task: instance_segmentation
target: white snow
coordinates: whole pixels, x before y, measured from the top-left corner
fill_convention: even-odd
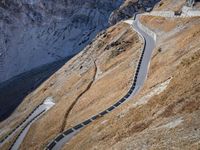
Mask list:
[[[56,104],[53,102],[53,97],[49,97],[47,98],[46,99],[43,104],[46,109],[46,112],[48,110]]]
[[[132,19],[127,20],[123,21],[128,24],[132,25],[134,20]]]

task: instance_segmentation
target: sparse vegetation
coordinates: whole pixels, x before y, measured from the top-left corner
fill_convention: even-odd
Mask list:
[[[94,146],[101,150],[106,149],[140,149],[144,148],[144,144],[149,149],[168,149],[169,145],[174,147],[176,149],[198,149],[199,146],[200,134],[196,134],[199,130],[200,122],[199,118],[200,108],[199,94],[200,84],[200,78],[199,42],[200,34],[193,35],[200,30],[199,26],[189,27],[193,23],[200,22],[200,19],[195,18],[171,20],[162,21],[164,18],[154,17],[148,17],[148,20],[146,17],[145,25],[150,27],[159,35],[159,42],[151,62],[148,78],[144,86],[136,97],[132,98],[129,103],[107,116],[99,120],[92,125],[86,128],[78,135],[69,142],[63,149],[77,150],[78,149],[92,149]],[[152,92],[152,87],[167,80],[172,77],[172,79],[166,89],[158,95],[154,95],[150,97],[147,103],[137,107],[133,107],[134,103],[147,97],[147,93]],[[180,30],[175,30],[178,24],[185,27]],[[174,125],[176,119],[182,120],[176,125],[172,127],[169,125]],[[173,26],[166,30],[171,22],[173,22]],[[101,123],[107,120],[106,125]],[[161,21],[162,23],[158,25],[157,21]],[[157,55],[158,51],[163,51]],[[172,31],[177,31],[173,33]]]
[[[162,53],[162,50],[160,46],[158,49],[159,54],[161,51]]]
[[[61,128],[66,129],[82,121],[109,106],[124,95],[127,91],[131,83],[132,78],[140,53],[141,43],[138,38],[137,34],[133,32],[129,25],[121,23],[109,28],[106,32],[94,39],[90,46],[87,47],[83,52],[76,56],[50,78],[35,91],[26,97],[18,109],[18,111],[24,110],[24,108],[31,108],[46,97],[51,95],[55,99],[56,105],[40,119],[32,125],[30,130],[22,144],[21,149],[43,149],[48,142],[60,132]],[[93,58],[97,59],[97,65],[99,69],[96,76],[96,81],[92,84],[92,88],[88,89],[80,98],[76,104],[67,116],[67,122],[64,126],[62,122],[65,112],[60,110],[68,110],[70,106],[74,101],[85,89],[94,76],[94,69]],[[113,37],[118,37],[120,37],[120,43],[112,45],[109,49],[105,51],[105,47],[111,43],[117,43]],[[122,53],[110,59],[109,54],[114,50]],[[103,34],[109,35],[102,39]],[[121,48],[125,49],[125,51],[121,52]],[[23,112],[24,116],[28,112]],[[20,116],[17,120],[22,120]],[[42,132],[44,130],[47,132]]]
[[[144,16],[140,18],[142,23],[157,34],[157,45],[153,52],[146,81],[143,86],[134,97],[130,97],[129,101],[103,117],[97,116],[99,118],[83,129],[68,142],[62,149],[65,150],[86,150],[95,149],[102,150],[113,149],[117,150],[128,149],[167,149],[171,148],[185,150],[191,149],[198,150],[200,145],[200,86],[200,45],[199,41],[200,37],[200,17],[189,18],[171,18],[148,16]],[[133,31],[129,25],[122,22],[120,22],[97,35],[95,39],[81,52],[73,58],[54,74],[38,88],[26,97],[13,115],[7,120],[0,124],[0,126],[6,126],[5,130],[8,131],[21,121],[33,108],[47,96],[52,96],[57,104],[41,118],[32,125],[19,149],[23,150],[42,149],[59,133],[77,124],[110,106],[117,100],[122,98],[132,84],[133,77],[141,54],[142,42],[137,33]],[[176,1],[172,0],[163,0],[156,6],[155,10],[179,10],[185,0]],[[84,33],[84,38],[79,40],[80,45],[87,41],[87,37],[90,33]],[[87,18],[81,15],[73,22],[87,21]],[[6,150],[14,139],[12,139],[1,148]],[[91,4],[86,6],[95,8],[98,6]],[[136,1],[128,0],[126,4],[131,1],[135,3]],[[167,83],[164,87],[162,83]],[[58,33],[54,33],[56,37]]]

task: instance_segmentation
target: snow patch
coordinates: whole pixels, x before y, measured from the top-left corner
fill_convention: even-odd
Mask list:
[[[43,104],[47,112],[47,110],[48,110],[56,104],[53,102],[53,97],[47,97]]]
[[[133,19],[128,19],[130,20],[125,20],[124,22],[131,25],[133,24]]]

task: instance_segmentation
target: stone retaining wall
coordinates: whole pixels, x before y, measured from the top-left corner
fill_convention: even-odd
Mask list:
[[[153,11],[148,14],[155,16],[169,17],[174,17],[175,16],[175,12],[171,11]]]
[[[144,15],[158,16],[162,17],[177,18],[191,17],[198,16],[200,17],[200,10],[195,10],[191,8],[184,6],[182,9],[182,14],[180,15],[175,15],[175,12],[171,11],[153,11],[149,13],[144,13]]]
[[[200,16],[200,10],[189,8],[191,7],[184,6],[182,9],[182,16],[190,17],[195,16]]]

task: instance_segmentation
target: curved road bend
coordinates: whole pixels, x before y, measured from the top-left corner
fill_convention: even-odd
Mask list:
[[[136,82],[136,86],[138,86],[138,89],[142,87],[147,77],[150,64],[152,54],[153,50],[155,47],[156,41],[154,41],[153,37],[152,37],[142,30],[138,25],[140,15],[137,15],[136,17],[136,21],[133,22],[133,29],[137,32],[143,37],[145,41],[145,45],[142,55],[141,63],[139,63],[139,70],[138,77]]]
[[[13,136],[14,136],[14,134],[18,132],[21,128],[27,124],[29,123],[27,122],[29,122],[42,111],[41,109],[41,105],[43,104],[41,104],[37,106],[24,120],[14,129],[9,133],[8,134],[8,135],[3,138],[0,142],[0,147],[4,144]]]
[[[153,49],[155,46],[155,42],[153,38],[142,30],[138,25],[138,21],[139,15],[137,15],[135,21],[131,20],[125,22],[132,24],[134,30],[143,38],[144,42],[144,47],[141,54],[139,62],[137,67],[136,72],[134,76],[134,80],[132,85],[130,89],[126,95],[123,98],[116,102],[116,103],[105,110],[94,116],[71,128],[61,133],[53,140],[49,143],[45,149],[48,150],[57,150],[61,149],[64,144],[66,143],[76,134],[83,128],[98,118],[98,117],[103,116],[108,113],[110,112],[119,106],[133,96],[134,96],[137,91],[141,88],[144,83],[145,79],[147,78],[147,74],[151,58],[151,56]]]
[[[32,123],[33,123],[42,115],[50,109],[56,104],[54,103],[53,102],[53,98],[51,97],[47,97],[44,102],[39,105],[26,117],[24,121],[23,121],[4,138],[1,143],[0,146],[2,145],[10,139],[16,133],[21,129],[22,129],[21,131],[16,138],[16,139],[10,147],[9,149],[12,150],[18,150],[24,138],[28,132],[29,129]]]

